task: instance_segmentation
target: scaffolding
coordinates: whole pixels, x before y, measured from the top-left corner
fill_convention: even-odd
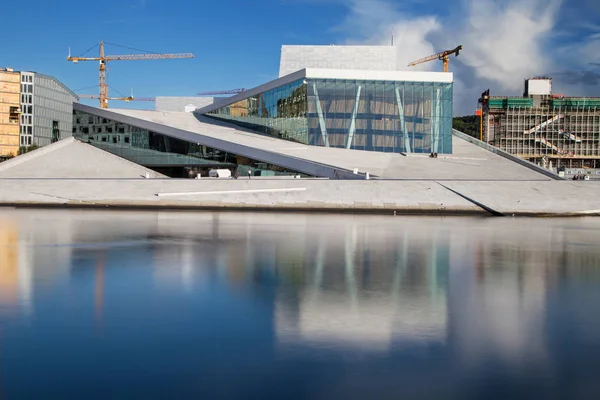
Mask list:
[[[558,171],[568,168],[593,169],[600,169],[600,98],[566,98],[561,95],[553,96],[549,93],[542,95],[533,95],[521,97],[491,97],[487,90],[480,100],[482,111],[482,137],[484,141],[499,148],[524,159],[547,167],[548,163]]]

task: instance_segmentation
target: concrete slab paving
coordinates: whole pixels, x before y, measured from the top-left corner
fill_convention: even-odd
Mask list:
[[[187,208],[206,209],[210,208],[325,211],[405,213],[477,213],[483,215],[491,215],[488,208],[503,215],[530,215],[551,216],[600,215],[600,182],[584,181],[532,181],[528,182],[444,181],[361,181],[294,179],[286,180],[232,180],[116,179],[0,179],[0,205],[57,206],[157,207],[166,209]]]
[[[486,214],[483,210],[434,182],[400,181],[337,181],[294,179],[290,180],[246,180],[178,180],[170,179],[108,180],[10,180],[0,180],[0,205],[55,205],[88,206],[190,208],[236,208],[285,210],[383,212],[475,213]],[[394,188],[395,195],[390,196],[390,185]],[[285,191],[299,188],[306,189],[302,191]],[[238,192],[229,194],[228,190]],[[158,196],[166,193],[170,195]]]
[[[600,182],[588,181],[547,181],[545,182],[443,182],[443,184],[467,197],[483,204],[497,211],[507,215],[522,215],[526,214],[541,215],[600,215]]]

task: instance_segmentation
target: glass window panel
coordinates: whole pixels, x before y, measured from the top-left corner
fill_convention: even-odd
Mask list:
[[[441,83],[307,79],[289,83],[211,112],[209,116],[226,120],[262,133],[297,142],[321,146],[325,145],[324,136],[326,132],[330,147],[345,147],[354,117],[354,137],[351,148],[380,151],[406,151],[404,128],[412,151],[417,152],[429,152],[433,143],[442,152],[451,152],[452,83]],[[397,99],[396,88],[400,97],[400,109]],[[358,88],[361,92],[357,102]]]

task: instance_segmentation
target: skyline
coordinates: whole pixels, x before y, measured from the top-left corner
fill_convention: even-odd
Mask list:
[[[472,114],[481,92],[490,87],[493,95],[521,95],[523,79],[541,74],[554,78],[555,92],[578,96],[600,96],[600,4],[592,0],[521,0],[454,0],[450,2],[414,0],[403,1],[383,0],[268,0],[255,4],[232,0],[224,7],[220,4],[200,4],[186,0],[178,2],[178,6],[156,0],[106,1],[102,7],[66,0],[60,8],[35,0],[27,17],[29,29],[23,29],[23,18],[8,19],[5,30],[19,32],[18,40],[0,42],[0,66],[35,71],[54,76],[77,93],[97,94],[98,90],[97,65],[92,62],[73,64],[66,61],[69,46],[73,56],[80,55],[100,41],[162,53],[194,52],[196,59],[188,60],[111,62],[108,71],[109,96],[128,95],[132,89],[136,97],[175,96],[194,96],[198,91],[225,90],[240,87],[251,88],[277,77],[281,44],[327,45],[332,44],[390,44],[393,32],[400,67],[417,58],[461,44],[466,47],[459,57],[451,59],[450,70],[455,73],[455,115]],[[151,103],[111,102],[111,108],[153,108]],[[131,51],[107,45],[107,54],[123,54]],[[435,62],[420,66],[417,70],[440,70],[440,64]],[[97,101],[83,101],[83,104],[97,105]]]

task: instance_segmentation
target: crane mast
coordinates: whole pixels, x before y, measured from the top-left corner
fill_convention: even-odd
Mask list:
[[[106,64],[104,46],[104,42],[100,41],[99,47],[100,49],[99,53],[100,53],[99,67],[100,93],[99,97],[100,101],[100,108],[108,108],[108,87],[106,81]]]
[[[190,53],[168,54],[130,54],[106,56],[105,51],[105,45],[103,41],[99,41],[99,57],[73,57],[69,53],[67,60],[77,64],[80,61],[99,61],[99,86],[100,90],[98,98],[99,99],[101,108],[108,108],[108,86],[106,80],[106,64],[108,61],[131,60],[146,60],[169,59],[178,59],[195,58],[194,54]],[[124,100],[127,98],[119,98]]]

